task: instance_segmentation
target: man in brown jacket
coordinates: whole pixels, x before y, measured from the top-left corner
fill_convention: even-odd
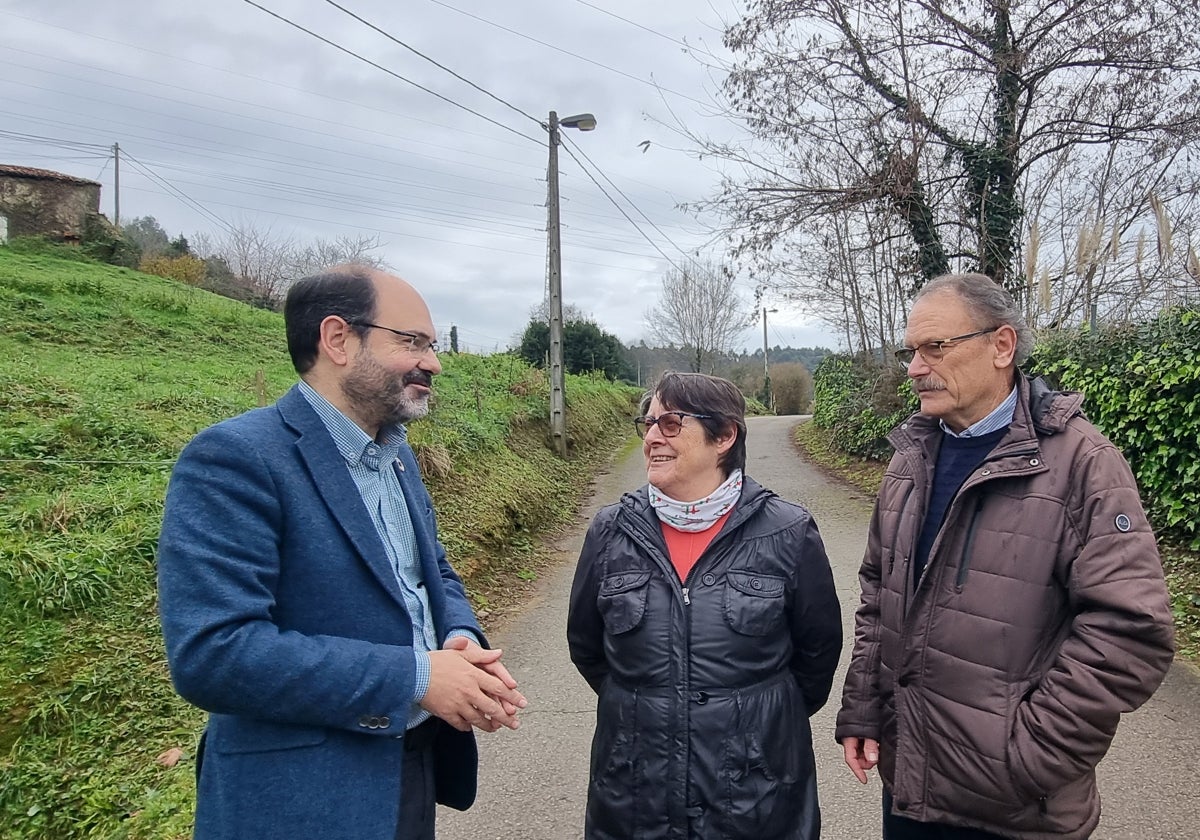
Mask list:
[[[883,838],[955,840],[1087,838],[1097,825],[1101,811],[1094,770],[1111,743],[1121,714],[1139,707],[1159,685],[1173,657],[1173,627],[1160,559],[1131,471],[1120,452],[1080,414],[1081,395],[1054,392],[1016,369],[1032,349],[1032,336],[1012,298],[987,277],[967,274],[938,277],[919,293],[909,317],[904,348],[896,352],[920,398],[921,410],[890,435],[895,451],[878,496],[863,566],[854,647],[836,730],[847,764],[861,782],[877,763],[884,783]]]

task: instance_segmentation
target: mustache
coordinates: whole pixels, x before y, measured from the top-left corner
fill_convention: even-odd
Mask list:
[[[419,385],[426,388],[431,388],[432,382],[432,375],[428,372],[417,369],[413,369],[402,376],[402,384],[406,386],[413,384]]]
[[[946,386],[941,380],[931,375],[913,380],[913,386],[916,391],[925,391],[944,390]]]

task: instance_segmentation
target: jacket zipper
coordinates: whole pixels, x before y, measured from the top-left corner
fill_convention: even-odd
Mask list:
[[[977,532],[981,509],[983,505],[983,494],[977,494],[973,509],[965,543],[960,559],[956,582],[956,586],[961,590],[965,583],[969,574],[971,558],[973,553],[973,546]]]
[[[897,510],[897,521],[892,535],[889,553],[888,570],[889,575],[893,573],[899,535],[901,531],[903,522],[903,515],[909,499],[915,488],[915,482],[909,484]]]
[[[938,533],[926,564],[926,572],[941,541],[941,533],[950,519],[957,502],[961,499],[965,491],[979,484],[1002,477],[1014,477],[1022,475],[1024,470],[980,478],[974,481],[970,475],[957,490],[938,527]],[[962,588],[969,574],[970,558],[978,522],[979,511],[983,501],[982,492],[976,496],[976,503],[971,516],[967,537],[956,578],[956,586]],[[1039,450],[1026,448],[1018,451],[990,452],[974,470],[979,471],[988,464],[1005,458],[1016,457],[1025,457],[1036,455]],[[926,577],[923,571],[922,580]]]
[[[636,511],[623,504],[623,509],[617,517],[619,527],[647,551],[668,580],[677,581],[678,576],[668,556],[658,544],[656,537],[661,537],[661,531],[656,535],[645,519]],[[748,516],[761,507],[762,501],[750,508],[742,506],[742,516],[737,516],[737,509],[720,533],[702,553],[688,575],[689,580],[700,566],[700,559],[711,555],[715,548],[727,540]],[[684,620],[686,654],[683,658],[683,693],[686,703],[691,703],[691,677],[690,672],[691,626],[690,611],[685,609]],[[680,582],[677,586],[684,607],[691,607],[690,587]],[[687,794],[686,788],[683,792],[683,801],[686,806]],[[690,754],[685,757],[685,765],[690,765]],[[685,714],[690,720],[690,709]]]

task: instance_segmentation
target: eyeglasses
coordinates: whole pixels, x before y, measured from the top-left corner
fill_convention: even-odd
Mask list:
[[[689,417],[697,419],[710,419],[711,415],[672,411],[664,413],[657,417],[648,415],[635,418],[633,421],[639,437],[644,437],[650,427],[657,425],[663,437],[673,437],[678,436],[682,428],[684,418]]]
[[[371,323],[354,321],[348,323],[358,327],[380,329],[390,332],[406,340],[403,346],[410,352],[416,355],[421,355],[429,351],[436,353],[440,350],[437,341],[428,339],[425,335],[413,332],[395,329]]]
[[[994,327],[944,339],[925,342],[915,348],[903,347],[894,351],[894,356],[902,368],[907,369],[913,360],[915,355],[919,353],[924,360],[930,365],[935,365],[943,360],[946,349],[957,343],[995,332],[1000,327]]]

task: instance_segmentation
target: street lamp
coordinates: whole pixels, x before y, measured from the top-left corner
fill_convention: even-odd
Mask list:
[[[551,394],[550,405],[550,417],[551,431],[557,453],[565,459],[567,455],[567,443],[565,417],[565,391],[561,275],[558,164],[559,127],[575,128],[581,131],[592,131],[596,126],[596,118],[588,112],[559,119],[555,111],[550,111],[547,127],[549,134],[548,198],[549,210],[548,233],[549,265],[549,303],[550,337],[549,357]]]

